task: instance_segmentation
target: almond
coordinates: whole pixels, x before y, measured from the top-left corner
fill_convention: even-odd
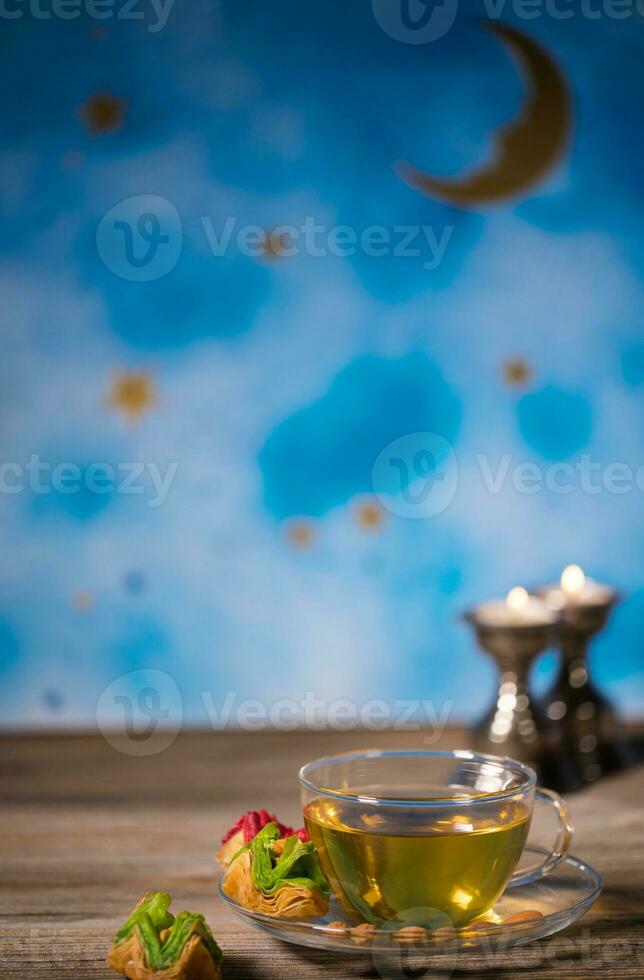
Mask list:
[[[393,936],[394,940],[403,943],[410,943],[421,942],[427,938],[427,931],[424,927],[418,926],[409,926],[399,929]]]
[[[502,920],[504,925],[509,925],[533,922],[543,919],[543,914],[536,910],[525,910],[514,914]]]
[[[348,927],[344,922],[340,921],[333,921],[324,926],[324,930],[330,932],[340,934],[344,934],[348,931]]]
[[[350,930],[351,937],[354,942],[361,944],[369,942],[375,938],[376,932],[376,926],[368,923],[364,923],[360,925],[352,928]]]
[[[484,921],[475,921],[470,924],[461,931],[461,934],[467,937],[470,936],[477,936],[492,932],[499,928],[498,924],[491,921],[482,920]]]

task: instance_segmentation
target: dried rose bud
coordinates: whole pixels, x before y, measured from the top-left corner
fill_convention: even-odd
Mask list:
[[[250,843],[264,827],[271,823],[275,823],[282,838],[296,836],[304,843],[308,843],[309,839],[306,829],[302,828],[296,831],[292,828],[283,824],[265,810],[264,809],[257,811],[249,811],[242,815],[224,836],[221,842],[221,846],[215,856],[219,863],[226,867],[240,848],[245,845]]]
[[[303,827],[297,830],[283,824],[274,816],[263,809],[258,811],[249,811],[242,815],[224,836],[221,843],[225,844],[241,830],[243,834],[243,843],[247,844],[269,823],[276,823],[282,837],[297,836],[305,844],[309,839],[307,830]]]
[[[249,811],[242,815],[222,839],[222,844],[226,843],[236,834],[241,830],[243,833],[243,840],[244,844],[248,843],[268,824],[272,822],[276,822],[282,836],[289,836],[293,834],[293,830],[279,822],[276,817],[270,815],[267,811],[263,809],[259,811]]]

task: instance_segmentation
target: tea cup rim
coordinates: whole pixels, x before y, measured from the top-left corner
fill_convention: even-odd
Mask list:
[[[395,750],[366,749],[342,753],[318,758],[307,763],[299,769],[298,780],[303,787],[317,794],[368,805],[386,806],[445,807],[455,806],[462,808],[471,805],[490,803],[510,798],[534,788],[537,782],[536,773],[530,766],[513,758],[473,752],[465,749],[451,750]],[[524,778],[520,784],[507,789],[465,798],[460,797],[424,800],[385,798],[361,794],[356,795],[318,785],[308,778],[310,770],[325,765],[361,758],[402,757],[451,758],[496,765],[520,773]]]

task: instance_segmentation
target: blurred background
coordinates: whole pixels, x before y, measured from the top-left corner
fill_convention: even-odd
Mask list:
[[[469,0],[326,3],[213,1],[16,3],[2,10],[0,71],[5,95],[0,141],[2,333],[0,404],[1,491],[0,721],[8,729],[91,727],[120,722],[146,671],[165,711],[177,706],[186,725],[249,724],[244,701],[296,703],[292,723],[310,724],[311,696],[322,724],[336,699],[382,702],[395,722],[407,710],[401,702],[429,700],[440,717],[469,722],[483,711],[495,691],[496,672],[459,619],[462,609],[515,587],[553,581],[571,561],[625,596],[590,655],[595,679],[626,719],[644,715],[642,495],[642,192],[642,18],[635,4],[488,5]],[[536,689],[545,689],[557,666],[551,651],[536,665]]]

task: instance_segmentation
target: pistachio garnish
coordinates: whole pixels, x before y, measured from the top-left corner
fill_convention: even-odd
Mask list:
[[[329,885],[321,870],[313,842],[304,842],[296,835],[291,835],[275,850],[275,843],[281,840],[277,822],[270,822],[229,860],[221,887],[224,894],[243,907],[269,915],[285,918],[300,918],[324,915],[328,912]]]
[[[176,917],[169,912],[170,895],[162,892],[148,892],[140,901],[117,934],[108,954],[108,963],[117,972],[133,980],[220,980],[222,953],[202,915],[185,911],[179,913]]]

